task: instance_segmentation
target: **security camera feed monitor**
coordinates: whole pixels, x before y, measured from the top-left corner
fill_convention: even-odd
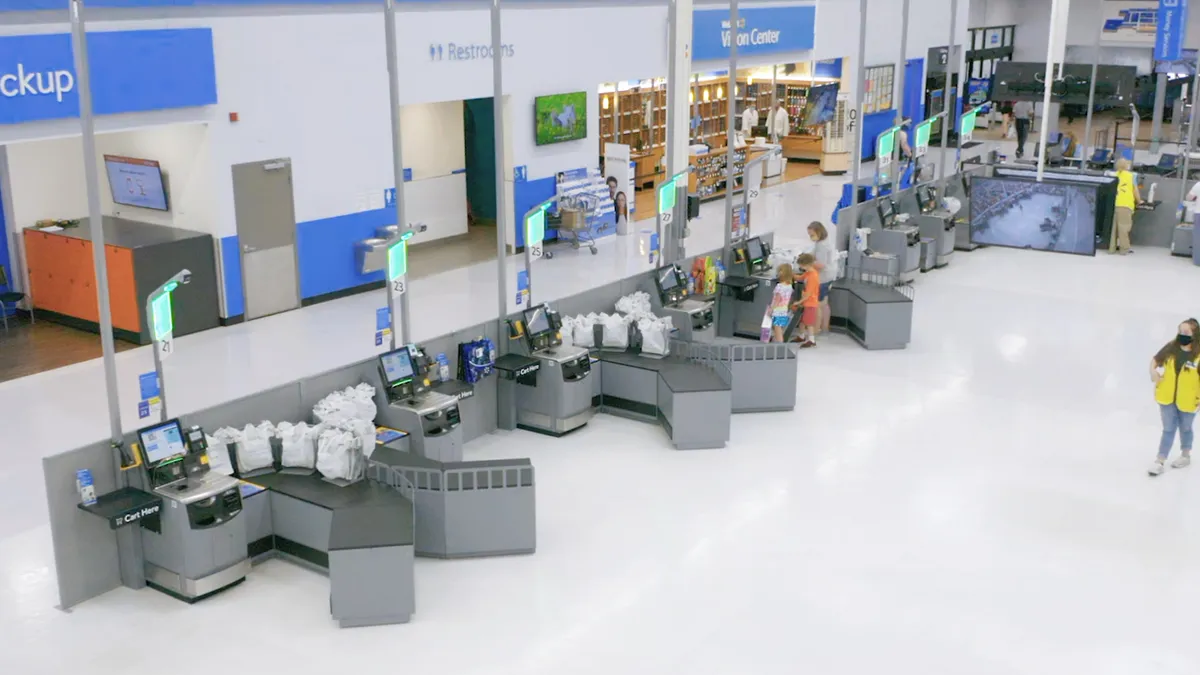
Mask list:
[[[163,424],[143,429],[138,432],[139,439],[143,452],[145,461],[148,465],[153,466],[170,459],[183,456],[186,452],[186,448],[182,431],[178,420],[171,420]]]
[[[407,347],[383,354],[380,358],[387,383],[389,387],[411,380],[414,374],[414,370],[411,355]]]
[[[1094,256],[1096,249],[1096,207],[1097,187],[1090,185],[1042,182],[1019,179],[975,176],[970,185],[970,239],[972,243]]]
[[[547,314],[547,310],[545,306],[540,306],[529,310],[525,310],[524,315],[527,335],[531,338],[550,332],[550,327]]]
[[[114,203],[121,205],[164,211],[168,211],[168,203],[161,168],[157,161],[109,155],[105,155],[104,159]]]
[[[539,97],[535,98],[535,145],[545,145],[583,139],[587,136],[587,92],[574,92]]]

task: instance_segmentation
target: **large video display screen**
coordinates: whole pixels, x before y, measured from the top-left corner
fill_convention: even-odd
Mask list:
[[[1092,185],[1042,182],[1021,179],[974,176],[970,184],[970,240],[979,244],[1087,255],[1094,255],[1096,250],[1096,215],[1097,187]]]

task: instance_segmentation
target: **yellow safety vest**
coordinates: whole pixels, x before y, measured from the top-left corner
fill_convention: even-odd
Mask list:
[[[1115,206],[1132,209],[1136,209],[1136,201],[1134,193],[1135,189],[1134,178],[1132,173],[1127,171],[1121,171],[1117,173],[1118,182]]]
[[[1163,365],[1164,375],[1155,388],[1155,398],[1158,403],[1164,405],[1175,404],[1180,411],[1189,413],[1196,412],[1200,405],[1200,368],[1195,357],[1190,361],[1186,362],[1177,374],[1175,364],[1175,356],[1168,357]]]

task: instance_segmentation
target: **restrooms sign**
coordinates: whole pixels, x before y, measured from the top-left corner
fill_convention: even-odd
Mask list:
[[[102,32],[88,32],[88,45],[94,112],[99,115],[197,106],[215,104],[217,99],[211,30],[206,28],[191,29]],[[70,36],[66,34],[0,36],[0,125],[77,117],[79,113],[78,88]]]
[[[700,10],[693,14],[693,61],[728,60],[731,46],[736,35],[739,56],[751,56],[811,50],[815,42],[815,6],[805,6],[748,8],[739,11],[737,31],[730,26],[730,12],[726,9]]]

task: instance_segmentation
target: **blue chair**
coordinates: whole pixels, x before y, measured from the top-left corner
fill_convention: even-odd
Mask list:
[[[9,307],[10,303],[14,312],[17,308],[17,304],[26,298],[24,293],[12,291],[4,291],[0,293],[0,317],[2,315],[5,332],[9,330],[7,318]],[[0,287],[9,287],[9,281],[5,266],[0,265]]]

